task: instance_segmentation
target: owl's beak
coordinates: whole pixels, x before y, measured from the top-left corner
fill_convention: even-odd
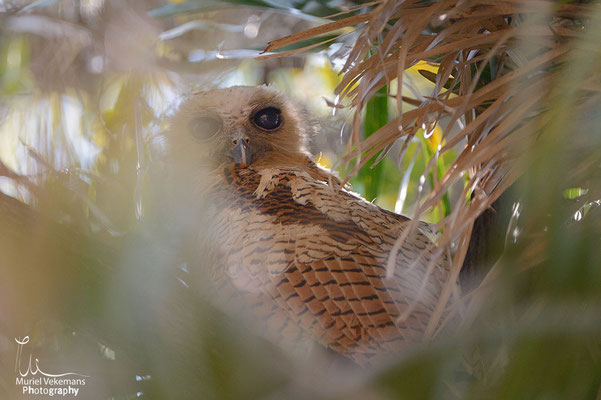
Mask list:
[[[251,164],[253,160],[253,152],[245,140],[241,138],[237,142],[233,150],[233,159],[236,164]]]

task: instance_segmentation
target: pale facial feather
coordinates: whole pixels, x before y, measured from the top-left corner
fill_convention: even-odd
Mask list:
[[[232,152],[234,145],[233,140],[241,136],[247,137],[254,154],[253,165],[274,166],[296,165],[306,159],[305,141],[307,133],[304,120],[305,116],[299,108],[275,89],[265,86],[254,87],[236,86],[228,88],[211,90],[194,94],[185,102],[171,120],[170,145],[175,154],[192,168],[215,168],[233,161]],[[257,126],[252,120],[254,115],[267,107],[274,107],[280,110],[283,121],[278,128],[268,131]],[[204,131],[204,117],[221,123],[220,129],[212,136]],[[219,123],[210,122],[209,128],[219,127]]]

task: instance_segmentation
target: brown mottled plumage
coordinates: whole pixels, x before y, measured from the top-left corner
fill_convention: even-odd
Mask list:
[[[365,366],[422,336],[436,305],[449,269],[448,258],[434,259],[436,248],[428,237],[425,224],[421,224],[405,241],[397,252],[393,276],[386,278],[386,266],[394,244],[411,222],[408,218],[383,210],[341,187],[339,180],[314,164],[308,157],[303,145],[307,133],[304,117],[294,105],[273,88],[263,87],[234,87],[195,94],[185,102],[173,119],[170,141],[172,150],[188,167],[209,170],[209,182],[196,182],[199,196],[209,200],[210,228],[210,245],[215,261],[211,270],[213,285],[223,297],[234,297],[248,306],[252,313],[263,320],[266,333],[282,343],[289,343],[307,336]]]

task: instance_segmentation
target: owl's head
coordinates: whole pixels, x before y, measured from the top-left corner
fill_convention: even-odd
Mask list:
[[[186,155],[201,166],[214,167],[231,162],[250,165],[258,163],[280,165],[306,157],[305,142],[307,136],[305,119],[300,108],[275,89],[265,86],[252,87],[242,86],[235,86],[230,88],[210,90],[194,94],[184,102],[172,119],[170,136],[169,140],[179,155]]]

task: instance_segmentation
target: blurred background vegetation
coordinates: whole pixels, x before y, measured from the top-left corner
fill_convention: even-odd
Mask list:
[[[490,398],[601,399],[601,97],[601,7],[594,1],[333,1],[205,1],[17,0],[0,2],[0,394],[0,398],[21,398],[14,390],[15,337],[31,336],[31,348],[46,371],[76,370],[91,377],[79,397],[94,399],[206,399],[387,399]],[[398,355],[392,363],[372,370],[356,370],[313,355],[300,357],[249,333],[244,322],[203,301],[199,261],[188,253],[189,234],[199,221],[184,207],[162,204],[159,193],[169,189],[154,174],[164,166],[164,137],[167,119],[185,96],[197,90],[235,85],[272,84],[303,104],[315,119],[310,149],[317,162],[349,179],[353,189],[380,206],[437,224],[441,245],[454,256],[453,281],[462,275],[463,297],[449,306],[452,317],[433,322],[429,342]],[[482,212],[492,214],[493,223],[481,225],[476,219]],[[477,250],[486,256],[470,257]]]

